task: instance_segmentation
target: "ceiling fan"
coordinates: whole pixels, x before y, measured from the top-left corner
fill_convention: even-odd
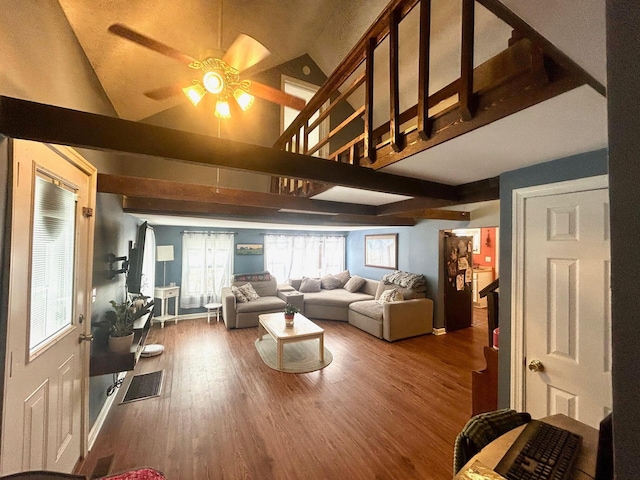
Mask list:
[[[240,34],[226,52],[216,51],[203,60],[199,60],[121,24],[112,24],[107,31],[180,62],[195,70],[200,71],[200,77],[193,80],[190,85],[178,84],[171,85],[145,92],[144,95],[155,100],[163,100],[183,92],[195,107],[208,94],[215,96],[216,100],[215,115],[219,118],[231,118],[229,100],[233,97],[243,111],[248,110],[252,105],[256,96],[274,103],[300,110],[305,107],[305,100],[269,86],[255,81],[243,78],[241,74],[270,55],[269,50],[256,40],[248,35]]]

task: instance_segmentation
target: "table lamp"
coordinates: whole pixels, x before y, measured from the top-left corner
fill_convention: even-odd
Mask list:
[[[174,261],[174,252],[173,245],[167,245],[163,246],[157,246],[156,257],[156,261],[163,262],[164,266],[163,286],[166,286],[166,261]]]

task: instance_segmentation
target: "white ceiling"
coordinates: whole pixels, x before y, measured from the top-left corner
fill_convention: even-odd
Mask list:
[[[139,120],[171,107],[182,99],[158,102],[145,98],[142,92],[189,78],[191,72],[178,63],[108,33],[106,28],[113,23],[122,23],[195,57],[201,57],[207,48],[228,48],[239,33],[249,34],[265,45],[273,53],[260,67],[270,67],[308,53],[327,75],[331,73],[384,8],[388,0],[326,0],[320,1],[298,0],[226,0],[155,0],[58,0],[107,95],[121,118]],[[384,168],[386,172],[453,184],[459,184],[496,176],[507,171],[607,146],[606,98],[584,86]],[[605,21],[604,0],[547,0],[532,3],[528,0],[502,0],[505,4],[603,84],[606,80]],[[395,200],[371,197],[370,193],[340,187],[323,193],[320,199],[376,205]],[[450,5],[449,0],[433,0],[434,7]]]

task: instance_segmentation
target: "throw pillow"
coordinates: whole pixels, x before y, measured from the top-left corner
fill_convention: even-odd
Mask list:
[[[380,296],[377,301],[378,303],[382,304],[390,302],[395,302],[399,301],[404,300],[404,298],[401,292],[395,289],[390,289],[384,291]]]
[[[239,289],[245,296],[249,302],[257,299],[260,298],[259,296],[250,283],[248,283],[237,288],[239,288]]]
[[[321,289],[321,281],[319,278],[315,278],[303,277],[300,287],[299,291],[302,293],[308,293],[319,292]]]
[[[349,270],[346,270],[334,276],[341,281],[341,286],[344,286],[350,278],[350,274]]]
[[[365,283],[365,279],[356,275],[354,275],[348,280],[344,286],[344,289],[348,291],[349,292],[354,293],[360,290]]]
[[[330,290],[342,287],[343,282],[334,275],[326,275],[321,278],[321,288],[323,289]]]
[[[231,290],[232,292],[235,297],[237,302],[240,303],[244,303],[249,302],[247,298],[241,290],[237,287],[232,285]]]

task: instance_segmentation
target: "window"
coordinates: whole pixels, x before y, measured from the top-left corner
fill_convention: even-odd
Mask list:
[[[283,77],[283,91],[287,93],[303,99],[308,102],[315,94],[319,88],[318,86],[296,79],[288,77]],[[327,135],[329,127],[328,119],[326,119],[316,128],[308,133],[308,148],[312,148],[323,138]],[[282,132],[284,132],[297,116],[299,112],[292,108],[284,106],[283,109],[283,125]],[[314,156],[325,158],[329,155],[329,144],[322,147],[317,151],[312,154]],[[317,111],[309,120],[310,125],[320,116]],[[321,107],[320,112],[325,109],[326,105]]]
[[[35,178],[34,197],[34,221],[32,245],[29,346],[31,353],[45,345],[47,341],[72,324],[73,309],[75,236],[76,226],[75,222],[76,194],[60,181],[41,173]]]
[[[343,236],[327,235],[265,235],[265,268],[280,282],[285,282],[291,278],[312,277],[319,277],[326,274],[334,274],[343,271],[345,267],[345,240]]]
[[[180,308],[198,308],[212,302],[220,302],[222,286],[230,286],[233,269],[234,247],[234,234],[222,234],[202,232],[184,232],[182,254],[182,280],[180,302]]]

